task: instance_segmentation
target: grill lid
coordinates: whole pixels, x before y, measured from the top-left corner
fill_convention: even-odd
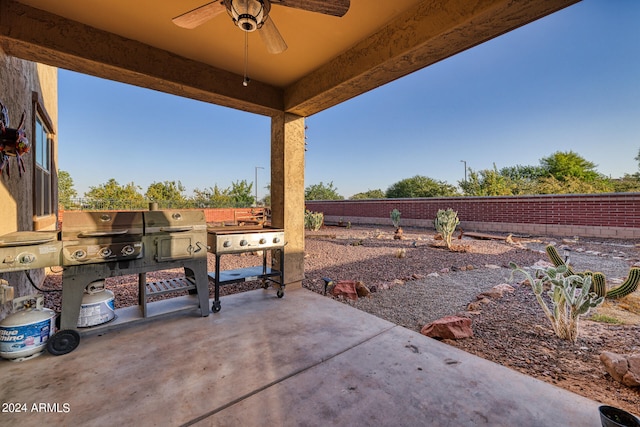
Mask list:
[[[58,231],[20,231],[10,233],[0,236],[0,247],[4,247],[27,246],[43,244],[58,240]]]
[[[204,212],[197,210],[161,210],[144,212],[145,231],[145,235],[164,233],[174,233],[200,231],[206,231],[206,222]]]
[[[62,240],[82,238],[122,237],[136,235],[141,236],[143,233],[143,215],[141,211],[120,211],[116,212],[106,211],[73,211],[69,212],[65,212],[62,227]]]

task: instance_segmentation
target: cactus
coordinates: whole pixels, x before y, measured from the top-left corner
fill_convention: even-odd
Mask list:
[[[583,273],[575,273],[570,266],[566,264],[559,255],[555,247],[549,244],[545,249],[547,254],[552,262],[557,267],[564,266],[567,268],[566,275],[574,275],[583,276],[587,275],[591,276],[594,288],[594,292],[599,296],[614,299],[622,298],[636,291],[640,282],[640,268],[636,267],[631,268],[627,278],[621,285],[607,291],[606,288],[606,277],[601,273],[593,273],[586,271]]]
[[[450,207],[446,210],[438,210],[436,218],[434,221],[435,228],[442,236],[447,246],[447,248],[451,249],[451,242],[452,236],[459,222],[456,211],[453,211]]]
[[[556,248],[552,245],[548,245],[545,249],[548,256],[555,267],[563,266],[563,265],[567,267],[567,271],[568,275],[572,275],[576,274],[569,265],[565,264],[565,262],[560,256]]]
[[[619,286],[610,290],[606,293],[606,297],[614,299],[622,298],[636,291],[640,282],[640,268],[636,267],[631,268],[628,276],[626,280]]]
[[[582,274],[577,274],[579,275],[590,276],[592,281],[593,288],[593,292],[597,294],[600,297],[606,297],[606,279],[603,273],[597,272],[593,273],[589,271],[586,271]]]
[[[399,227],[400,223],[400,218],[401,214],[399,210],[398,209],[395,209],[390,213],[390,217],[393,224],[396,229]]]
[[[578,335],[579,316],[589,313],[590,309],[599,305],[604,301],[604,297],[598,295],[590,290],[592,283],[592,276],[587,274],[582,277],[578,275],[567,275],[567,266],[551,267],[537,270],[539,278],[534,279],[529,273],[511,262],[512,274],[518,272],[523,273],[531,286],[537,300],[551,324],[556,335],[560,338],[576,342]],[[551,308],[548,307],[546,302],[542,295],[544,284],[550,284],[551,288],[547,293],[551,303]]]
[[[319,230],[322,225],[324,220],[324,216],[322,212],[312,212],[306,209],[304,220],[304,225],[305,229],[315,231]]]

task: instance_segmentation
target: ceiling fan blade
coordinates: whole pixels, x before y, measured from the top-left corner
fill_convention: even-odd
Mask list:
[[[284,52],[288,46],[279,32],[273,21],[268,15],[262,26],[258,31],[261,37],[267,48],[267,51],[272,54],[278,54]]]
[[[227,10],[223,4],[222,0],[217,0],[212,2],[211,2],[173,18],[172,22],[178,26],[188,29],[193,29]]]
[[[329,15],[340,17],[344,16],[350,8],[350,0],[271,0],[271,3],[283,6]]]

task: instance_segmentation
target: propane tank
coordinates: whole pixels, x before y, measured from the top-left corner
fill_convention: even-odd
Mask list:
[[[78,320],[77,327],[83,328],[96,326],[110,321],[115,318],[115,314],[114,301],[115,297],[113,292],[105,288],[105,280],[99,280],[91,283],[85,288],[81,306],[80,314]]]
[[[14,299],[12,313],[0,322],[0,356],[13,361],[23,361],[39,356],[45,349],[47,340],[55,333],[55,311],[44,307],[44,297],[38,293]],[[35,308],[32,304],[35,299]]]

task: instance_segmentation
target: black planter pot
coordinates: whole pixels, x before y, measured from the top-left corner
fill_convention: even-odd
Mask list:
[[[610,406],[604,405],[599,407],[599,410],[602,427],[640,427],[640,420],[633,415],[621,409]]]

